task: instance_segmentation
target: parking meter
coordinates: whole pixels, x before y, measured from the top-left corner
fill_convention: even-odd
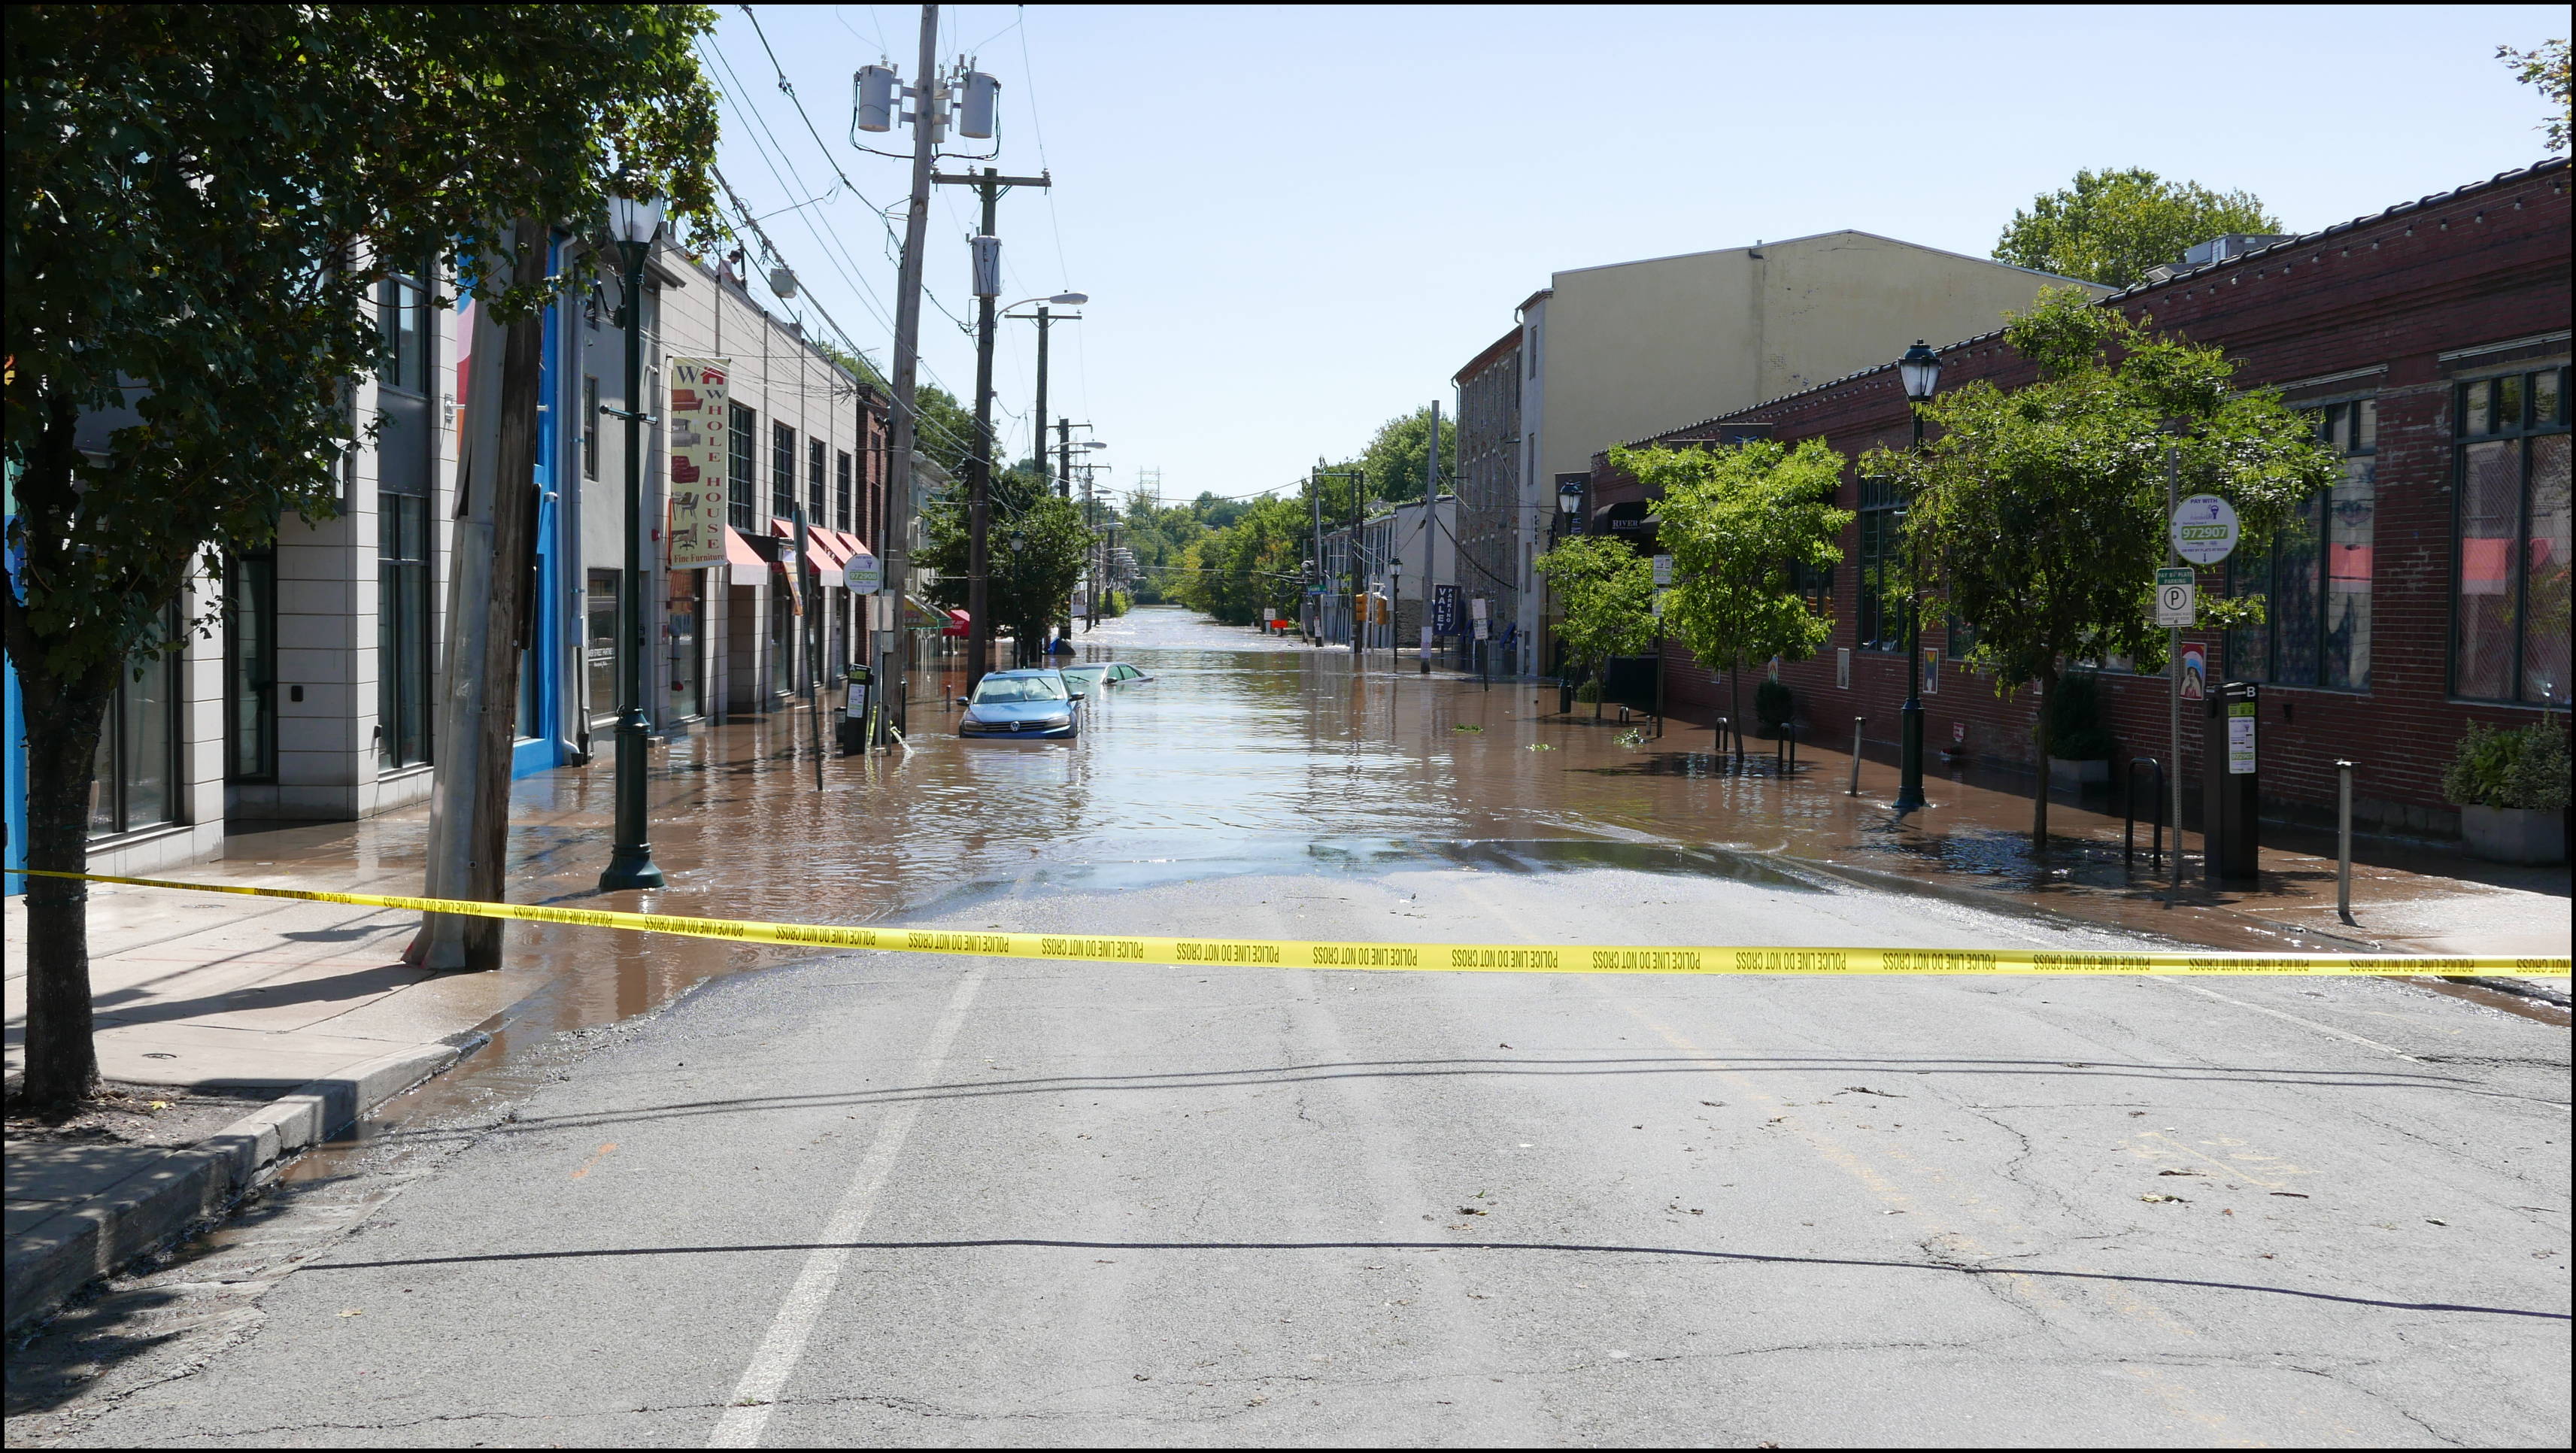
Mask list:
[[[2209,886],[2253,886],[2259,878],[2259,687],[2254,683],[2229,680],[2208,693],[2203,741],[2205,877]]]
[[[845,667],[845,711],[835,728],[836,747],[843,756],[865,752],[867,745],[867,712],[872,680],[871,668],[863,665]]]

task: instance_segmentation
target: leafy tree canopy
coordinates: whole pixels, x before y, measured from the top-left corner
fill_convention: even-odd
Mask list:
[[[1557,633],[1571,657],[1587,674],[1596,675],[1612,657],[1645,652],[1655,640],[1652,563],[1624,541],[1596,534],[1565,538],[1535,561],[1535,568],[1553,586],[1562,614]]]
[[[1361,470],[1366,498],[1391,503],[1420,499],[1423,495],[1431,432],[1431,408],[1427,406],[1389,420],[1381,426],[1353,466]],[[1440,421],[1441,481],[1445,486],[1453,482],[1456,451],[1454,420],[1444,417]]]
[[[1709,449],[1615,449],[1610,460],[1662,495],[1653,506],[1659,546],[1673,557],[1676,581],[1665,603],[1664,624],[1704,665],[1728,672],[1732,721],[1743,721],[1740,687],[1744,668],[1773,656],[1801,659],[1821,646],[1830,635],[1830,620],[1812,611],[1797,590],[1796,568],[1828,568],[1842,558],[1836,539],[1855,516],[1833,504],[1845,460],[1820,439],[1794,445],[1763,441]]]
[[[1991,254],[1998,261],[2117,287],[2133,284],[2152,265],[2174,261],[2199,242],[2230,233],[2279,233],[2283,225],[2248,191],[2217,193],[2195,182],[2167,183],[2151,170],[2131,168],[2100,171],[2079,170],[2071,187],[2038,196],[2028,209],[2016,212]]]
[[[2550,114],[2535,128],[2543,133],[2546,149],[2552,152],[2567,151],[2571,117],[2570,42],[2565,38],[2545,41],[2533,50],[2522,51],[2500,45],[2495,55],[2512,69],[2516,79],[2537,89],[2550,105]]]
[[[2169,558],[2165,463],[2168,447],[2178,455],[2179,494],[2213,493],[2234,505],[2247,541],[2265,541],[2292,522],[2294,509],[2334,483],[2342,461],[2317,441],[2311,424],[2264,390],[2237,392],[2233,365],[2217,348],[2195,345],[2066,288],[2050,290],[2006,327],[2007,342],[2039,366],[2038,382],[2009,392],[1981,380],[1944,392],[1919,408],[1936,433],[1920,450],[1872,450],[1859,462],[1863,475],[1890,478],[1909,499],[1903,529],[1920,578],[1899,584],[1940,601],[1975,633],[1970,666],[1994,672],[2003,691],[2036,682],[2047,697],[2069,660],[2126,656],[2152,672],[2165,664],[2165,632],[2150,623],[2153,574]],[[2261,598],[2227,601],[2202,597],[2202,624],[2224,627],[2260,621]],[[2034,840],[2045,846],[2046,793],[2035,794]]]
[[[1305,588],[1302,565],[1312,551],[1310,506],[1302,499],[1263,497],[1245,503],[1231,525],[1202,534],[1183,550],[1178,567],[1170,572],[1165,590],[1185,604],[1225,624],[1249,624],[1268,611],[1295,617]]]
[[[1013,631],[1021,657],[1028,658],[1054,625],[1063,620],[1097,534],[1084,525],[1079,503],[1057,495],[1042,474],[1016,469],[994,475],[990,485],[988,607],[996,625]],[[916,563],[938,573],[929,590],[932,603],[943,608],[965,608],[969,599],[969,500],[961,487],[927,501],[921,511],[927,544]]]

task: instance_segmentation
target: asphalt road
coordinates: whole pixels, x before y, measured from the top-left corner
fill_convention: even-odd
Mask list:
[[[734,977],[564,1051],[546,1078],[459,1127],[396,1193],[287,1205],[222,1260],[168,1274],[166,1302],[230,1279],[231,1311],[127,1359],[58,1409],[12,1419],[11,1442],[190,1446],[1027,1444],[2540,1445],[2569,1441],[2567,1032],[2388,981],[1857,980],[1211,970],[853,955]],[[1005,892],[947,906],[945,924],[1314,938],[2115,946],[2112,936],[1868,891],[1635,871],[1508,872],[1449,864],[1369,876],[1245,876],[1097,894]]]

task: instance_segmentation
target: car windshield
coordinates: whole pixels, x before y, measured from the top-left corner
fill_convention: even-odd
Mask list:
[[[1051,676],[1006,677],[989,675],[978,684],[972,700],[978,704],[993,704],[1061,700],[1066,694],[1061,684]]]
[[[1106,674],[1110,668],[1102,666],[1068,667],[1062,674],[1069,680],[1086,681],[1096,681]]]

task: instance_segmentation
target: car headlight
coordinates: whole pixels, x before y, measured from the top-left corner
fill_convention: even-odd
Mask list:
[[[1070,725],[1071,717],[1067,714],[1038,720],[1035,724],[1039,729],[1056,729]]]

